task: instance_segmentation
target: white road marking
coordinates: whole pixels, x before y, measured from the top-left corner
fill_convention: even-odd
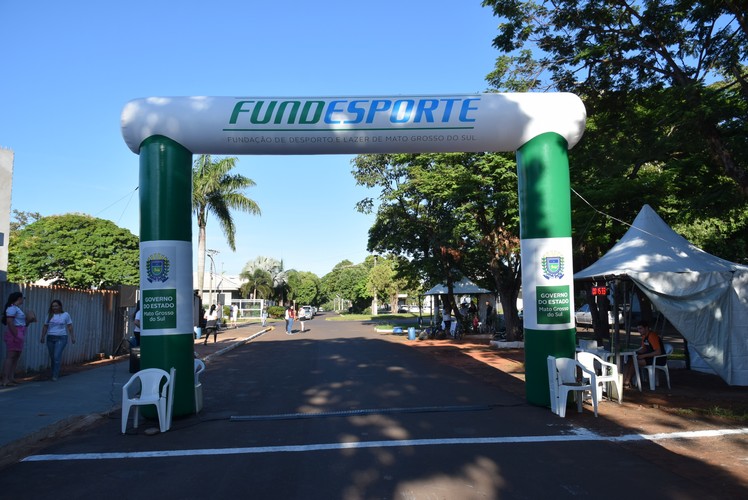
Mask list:
[[[616,442],[655,441],[673,439],[696,439],[748,434],[748,427],[737,429],[720,429],[651,434],[631,434],[619,436],[603,436],[584,430],[565,435],[486,437],[482,438],[449,438],[379,441],[327,443],[317,444],[256,447],[175,450],[161,451],[58,454],[34,455],[24,458],[21,462],[61,461],[68,460],[100,460],[123,459],[166,458],[189,456],[208,456],[277,453],[302,453],[331,450],[425,446],[480,445],[492,445],[559,442],[599,441]]]

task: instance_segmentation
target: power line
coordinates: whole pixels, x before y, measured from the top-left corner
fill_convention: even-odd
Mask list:
[[[133,190],[115,201],[95,214],[93,216],[97,217],[101,214],[120,202],[126,198],[128,198],[127,202],[120,216],[117,220],[117,224],[120,221],[129,205],[132,198],[139,188],[137,185]]]

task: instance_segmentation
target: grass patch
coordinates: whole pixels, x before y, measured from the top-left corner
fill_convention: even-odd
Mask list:
[[[707,417],[714,417],[729,420],[738,423],[748,424],[748,411],[745,409],[737,409],[715,406],[708,408],[679,408],[675,410],[675,413],[685,416],[692,417],[698,416]]]
[[[360,321],[378,323],[390,322],[391,323],[410,323],[417,322],[418,316],[412,313],[405,313],[403,314],[382,314],[375,316],[368,314],[340,314],[335,316],[331,316],[324,318],[328,321]]]
[[[372,325],[379,329],[390,330],[396,327],[401,327],[404,331],[408,328],[417,326],[418,322],[418,315],[411,313],[403,313],[401,314],[381,314],[374,316],[367,314],[342,314],[326,317],[325,321],[357,321]]]
[[[709,415],[727,419],[745,422],[748,422],[748,413],[745,409],[739,410],[735,410],[731,408],[724,408],[716,406],[706,410]]]

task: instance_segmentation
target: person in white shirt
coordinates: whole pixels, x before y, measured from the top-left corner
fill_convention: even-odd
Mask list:
[[[210,334],[213,333],[214,339],[214,343],[218,342],[217,341],[218,319],[219,318],[217,308],[215,304],[211,305],[209,310],[205,312],[204,318],[206,321],[206,332],[205,336],[204,345],[207,345]]]
[[[238,308],[239,307],[233,304],[230,306],[231,310],[231,322],[233,327],[236,328],[237,324]]]
[[[57,381],[60,375],[62,358],[62,355],[69,339],[74,345],[77,342],[74,335],[72,319],[68,313],[64,311],[60,300],[55,299],[51,303],[49,310],[47,319],[43,325],[40,343],[45,343],[45,339],[49,351],[51,366],[51,381]]]

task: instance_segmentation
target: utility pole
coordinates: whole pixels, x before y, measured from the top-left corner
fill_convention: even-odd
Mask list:
[[[215,264],[213,256],[220,252],[216,250],[209,249],[205,251],[208,257],[209,257],[211,262],[210,281],[210,286],[209,305],[214,304],[213,291],[213,279],[215,272]]]

